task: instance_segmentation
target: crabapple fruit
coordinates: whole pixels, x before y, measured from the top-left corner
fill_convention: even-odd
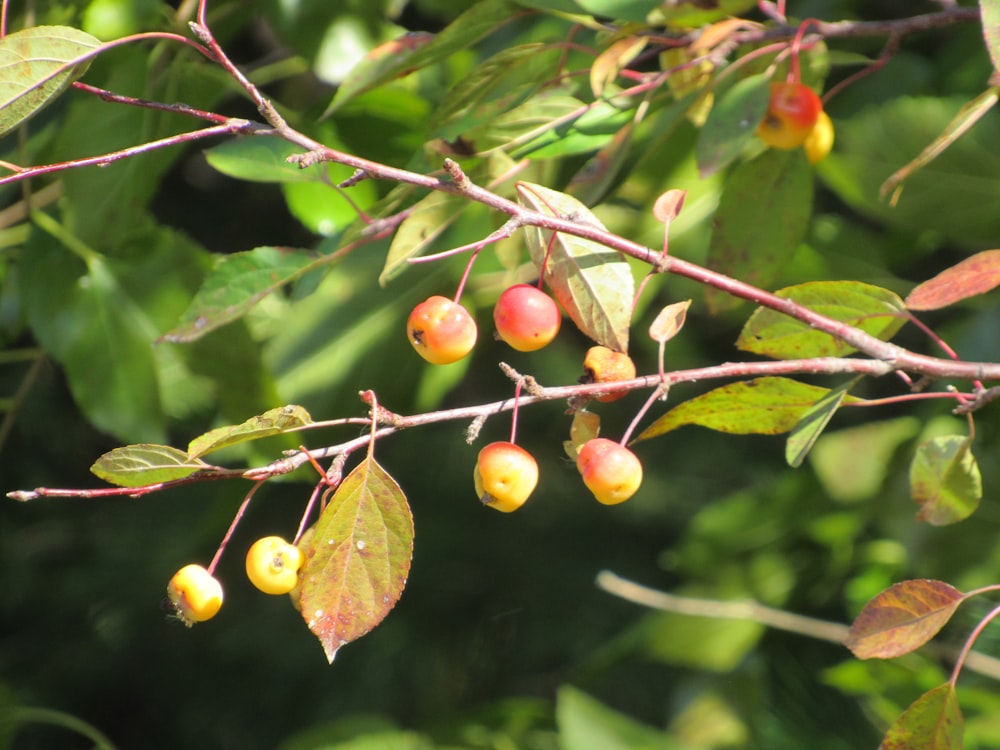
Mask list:
[[[588,383],[609,383],[636,378],[636,370],[634,362],[626,353],[615,351],[607,347],[598,345],[590,348],[585,355],[584,366],[584,376],[581,382]],[[614,393],[598,396],[597,400],[604,403],[614,402],[627,394],[626,390]]]
[[[772,82],[770,86],[770,98],[767,111],[757,130],[757,134],[765,144],[771,147],[784,150],[791,150],[802,145],[812,131],[822,110],[822,103],[818,95],[806,85],[796,82]]]
[[[279,536],[268,536],[257,540],[249,549],[245,561],[247,575],[252,584],[263,593],[277,595],[290,593],[298,583],[299,572],[304,560],[302,551]]]
[[[814,164],[820,161],[828,155],[832,149],[835,140],[834,127],[832,121],[825,111],[821,111],[815,125],[804,142],[803,147],[810,163]]]
[[[167,595],[178,617],[190,628],[194,623],[208,620],[215,616],[221,608],[223,600],[223,592],[220,582],[201,565],[189,564],[180,569],[171,579],[167,588]]]
[[[643,473],[640,461],[629,449],[611,440],[604,438],[594,438],[585,443],[579,452],[577,459],[577,467],[586,486],[600,503],[610,505],[622,503],[634,495],[641,485]]]
[[[536,351],[550,343],[558,333],[561,323],[561,314],[555,301],[546,293],[534,286],[526,284],[519,284],[510,287],[501,294],[494,308],[493,315],[498,335],[505,342],[516,350],[524,352]]]
[[[429,298],[415,307],[408,318],[407,331],[408,338],[413,347],[424,359],[433,364],[450,364],[463,358],[471,352],[477,340],[477,326],[469,312],[459,304],[443,296],[436,295]]]
[[[474,472],[474,482],[477,495],[483,504],[502,512],[513,512],[522,506],[536,487],[539,475],[536,461],[527,451],[513,443],[500,441],[487,444],[479,453]]]

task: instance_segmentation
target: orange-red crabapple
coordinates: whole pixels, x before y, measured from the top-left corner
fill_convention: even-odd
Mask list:
[[[561,325],[561,314],[555,301],[545,292],[534,286],[526,284],[519,284],[510,287],[501,294],[494,308],[493,315],[497,333],[502,340],[516,350],[524,352],[536,351],[549,344],[556,337]]]
[[[511,442],[492,442],[480,450],[474,472],[474,483],[477,496],[484,505],[503,512],[513,512],[522,506],[536,487],[539,475],[537,463],[528,451]]]
[[[177,571],[168,583],[167,595],[179,619],[190,628],[195,622],[205,621],[214,617],[221,608],[223,601],[223,592],[220,582],[201,565],[189,564]]]
[[[794,149],[802,145],[813,130],[822,111],[822,103],[817,93],[804,84],[795,82],[772,82],[770,86],[771,93],[767,112],[758,127],[757,134],[765,144],[771,147],[784,150]]]
[[[643,475],[641,463],[632,451],[618,443],[605,438],[594,438],[585,443],[578,453],[577,467],[586,486],[600,503],[610,505],[622,503],[634,495],[641,485]]]
[[[461,305],[445,297],[435,295],[417,305],[410,314],[407,324],[407,335],[412,346],[425,360],[433,364],[451,364],[467,356],[474,348],[477,338],[477,326],[469,312]]]
[[[584,376],[581,382],[588,383],[609,383],[636,378],[636,369],[634,363],[628,354],[616,351],[604,346],[599,345],[590,348],[585,355],[584,364]],[[600,396],[596,400],[605,403],[613,402],[627,395],[627,390]]]

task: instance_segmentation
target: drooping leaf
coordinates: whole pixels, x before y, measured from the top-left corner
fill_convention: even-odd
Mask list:
[[[770,97],[770,79],[766,75],[758,74],[746,78],[735,84],[718,97],[698,135],[696,153],[699,172],[704,179],[726,167],[742,154],[748,142],[755,137],[755,130],[766,114]]]
[[[781,377],[763,377],[745,381],[733,383],[712,390],[678,405],[655,421],[634,440],[637,442],[661,435],[688,424],[699,425],[717,431],[733,434],[781,434],[792,430],[808,410],[830,393],[828,389]]]
[[[590,240],[564,234],[557,234],[528,226],[525,230],[527,243],[532,260],[540,270],[544,262],[545,281],[563,308],[581,331],[598,343],[616,351],[627,352],[634,290],[634,282],[629,265],[620,253]],[[517,185],[519,203],[542,213],[573,220],[582,224],[603,228],[598,219],[581,203],[571,196],[535,184],[522,182]]]
[[[580,449],[585,443],[599,435],[600,431],[601,419],[599,414],[581,409],[574,413],[569,435],[570,439],[564,442],[564,450],[569,458],[575,463]]]
[[[49,104],[87,71],[94,52],[102,45],[99,40],[87,33],[70,27],[58,26],[38,26],[11,33],[0,39],[0,136],[4,135]]]
[[[367,633],[381,622],[401,596],[409,572],[413,543],[413,520],[405,495],[392,477],[372,458],[366,458],[345,477],[315,525],[308,541],[303,544],[306,558],[301,575],[299,606],[302,617],[321,643],[328,659],[331,663],[339,649]]]
[[[1000,285],[1000,249],[981,251],[943,271],[931,279],[920,284],[912,290],[905,300],[906,306],[911,310],[932,310],[944,308],[969,297],[986,293]]]
[[[556,721],[559,731],[560,747],[576,750],[637,750],[641,748],[656,748],[660,750],[679,750],[665,731],[644,724],[599,702],[585,693],[571,686],[565,686],[559,689],[556,702]]]
[[[904,183],[917,171],[925,167],[960,138],[988,112],[993,108],[1000,96],[1000,87],[992,87],[964,105],[938,136],[913,159],[890,176],[879,189],[882,197],[894,196],[889,203],[894,203]]]
[[[753,160],[739,164],[727,177],[713,223],[707,262],[710,268],[762,288],[768,288],[801,242],[808,226],[812,207],[813,185],[811,169],[802,150],[784,151],[769,149]],[[715,288],[708,288],[706,295],[710,308],[715,311],[729,309],[740,302]]]
[[[288,162],[288,157],[302,153],[303,149],[277,136],[255,136],[232,139],[204,152],[207,162],[219,172],[233,178],[246,181],[272,183],[297,182],[313,182],[322,179],[324,165],[317,165],[304,169],[293,163]]]
[[[687,190],[674,189],[670,189],[661,194],[654,203],[653,214],[657,221],[664,223],[667,227],[678,217],[683,207],[687,194]]]
[[[906,322],[905,306],[902,300],[892,292],[872,285],[854,281],[820,282],[805,283],[777,291],[777,296],[792,300],[816,312],[858,328],[882,340],[890,340]],[[792,359],[827,356],[844,356],[857,350],[825,332],[817,331],[806,324],[769,308],[759,307],[750,317],[736,342],[740,349],[779,359]]]
[[[851,388],[860,381],[859,377],[844,383],[830,391],[805,412],[791,431],[786,442],[786,462],[792,467],[799,467],[838,409]]]
[[[242,316],[265,297],[324,262],[324,258],[317,258],[311,251],[266,247],[259,247],[252,250],[220,257],[191,302],[177,326],[162,336],[162,340],[176,342],[190,342]]]
[[[426,196],[413,206],[410,213],[397,229],[389,249],[383,269],[379,277],[380,285],[385,286],[388,282],[402,273],[408,266],[407,260],[423,255],[431,246],[455,221],[469,202],[460,196],[435,191]]]
[[[328,116],[359,94],[446,58],[454,53],[467,48],[517,18],[521,12],[518,7],[504,0],[485,0],[472,6],[432,39],[421,36],[410,39],[397,40],[397,45],[381,49],[368,61],[359,65],[341,85],[323,116]]]
[[[1000,4],[995,0],[980,0],[979,5],[981,20],[986,48],[991,58],[995,70],[1000,72]]]
[[[982,497],[982,479],[979,467],[971,450],[971,438],[959,435],[934,437],[918,446],[910,468],[910,487],[912,499],[920,506],[917,519],[935,525],[945,525],[964,520],[976,510]]]
[[[614,83],[620,72],[630,64],[647,45],[649,39],[645,36],[629,36],[616,41],[598,55],[591,67],[590,74],[591,90],[595,98],[600,98],[608,85]]]
[[[649,329],[650,338],[662,344],[674,337],[683,327],[686,320],[686,313],[691,303],[691,299],[664,306],[654,320]]]
[[[548,95],[538,95],[514,112],[501,116],[478,142],[488,146],[499,139],[501,144],[518,137],[519,143],[509,150],[513,157],[518,159],[529,156],[539,160],[595,152],[608,144],[624,129],[628,129],[633,122],[634,112],[628,109],[622,109],[607,101],[594,102],[588,106],[572,97],[560,96],[554,92]]]
[[[303,407],[294,404],[275,408],[247,420],[240,424],[216,428],[190,441],[187,451],[188,456],[194,459],[223,448],[247,441],[254,440],[298,429],[312,423],[312,418]]]
[[[925,693],[906,709],[886,733],[878,750],[963,750],[964,721],[954,686],[950,683],[946,683]]]
[[[932,639],[949,620],[966,595],[945,582],[925,579],[900,582],[883,591],[867,603],[853,623],[845,643],[855,656],[862,659],[877,658],[888,659],[912,652]]]
[[[90,468],[91,472],[103,480],[121,487],[135,487],[181,479],[210,466],[180,450],[170,446],[146,443],[126,446],[114,449],[100,456]]]

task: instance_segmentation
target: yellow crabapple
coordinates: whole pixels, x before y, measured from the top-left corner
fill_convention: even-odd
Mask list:
[[[220,582],[202,566],[197,564],[188,564],[175,573],[167,586],[167,595],[178,617],[189,627],[195,623],[209,620],[217,614],[223,604],[223,592]]]
[[[477,497],[487,506],[503,512],[511,512],[521,507],[536,487],[539,475],[536,461],[529,452],[512,442],[492,442],[480,450],[474,472],[474,481]]]
[[[302,551],[279,536],[268,536],[257,540],[248,550],[245,563],[248,578],[255,587],[267,594],[279,595],[291,592],[298,583],[299,572],[304,560]]]
[[[594,438],[585,443],[578,453],[577,467],[586,486],[600,503],[610,505],[622,503],[634,495],[641,485],[643,475],[641,463],[632,451],[618,443],[605,438]]]

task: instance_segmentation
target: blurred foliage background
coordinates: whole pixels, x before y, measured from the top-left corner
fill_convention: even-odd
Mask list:
[[[848,623],[868,598],[903,578],[930,577],[967,589],[1000,581],[996,409],[977,414],[976,444],[987,495],[972,519],[945,529],[918,525],[906,486],[909,457],[920,438],[965,429],[939,402],[840,413],[802,469],[787,468],[781,438],[727,436],[690,427],[636,447],[648,474],[639,496],[617,509],[596,506],[561,451],[570,420],[556,403],[522,410],[518,440],[540,460],[542,481],[530,505],[510,517],[484,511],[473,499],[471,476],[476,452],[458,423],[408,430],[379,444],[378,456],[408,494],[417,525],[413,568],[402,601],[378,629],[342,650],[332,666],[285,599],[262,597],[244,580],[241,551],[262,534],[292,535],[315,477],[302,471],[259,492],[219,569],[228,599],[217,619],[187,631],[161,608],[165,582],[186,561],[208,562],[249,484],[211,482],[134,499],[6,501],[0,505],[0,708],[0,748],[92,748],[92,740],[34,718],[75,717],[102,732],[118,747],[563,749],[874,748],[886,726],[920,693],[944,681],[950,666],[929,651],[887,663],[857,662],[843,647],[741,621],[720,621],[645,610],[597,589],[594,577],[604,569],[663,590],[726,601],[747,599],[817,618]],[[468,364],[442,370],[426,367],[404,341],[404,317],[421,297],[454,289],[465,259],[417,267],[379,288],[388,240],[366,246],[324,274],[311,274],[236,321],[191,344],[153,343],[176,324],[216,255],[272,244],[331,252],[354,213],[325,187],[234,180],[210,168],[198,142],[112,165],[58,173],[35,221],[9,221],[0,234],[0,394],[3,406],[0,482],[4,489],[99,486],[87,469],[100,453],[127,442],[160,441],[182,446],[199,433],[287,403],[303,404],[317,420],[365,414],[356,392],[370,387],[387,407],[402,414],[508,397],[512,387],[495,365],[501,359],[551,385],[576,382],[587,340],[568,326],[554,345],[529,357],[484,336]],[[959,107],[984,90],[991,68],[977,23],[908,36],[885,68],[845,89],[827,107],[838,129],[835,152],[817,167],[815,203],[806,239],[773,287],[814,279],[859,279],[905,294],[913,285],[978,250],[995,246],[1000,228],[1000,118],[992,113],[908,185],[895,209],[878,199],[877,186],[936,137]],[[434,112],[484,58],[526,41],[566,39],[565,19],[527,14],[433,68],[359,96],[328,119],[320,119],[353,60],[403,31],[438,32],[474,3],[451,0],[211,2],[209,21],[225,47],[298,128],[330,145],[388,164],[430,171],[441,159],[422,145],[434,135]],[[627,169],[594,211],[615,231],[657,248],[663,233],[648,211],[667,187],[689,190],[687,206],[672,231],[671,253],[703,262],[725,174],[700,179],[695,162],[696,127],[682,117],[665,115],[637,133]],[[123,148],[191,127],[176,115],[114,105],[71,91],[26,127],[0,141],[1,158],[21,164],[52,162]],[[148,41],[117,48],[96,60],[84,80],[120,93],[253,118],[254,111],[220,72],[177,44]],[[641,334],[658,303],[695,298],[685,331],[668,349],[668,368],[727,362],[747,307],[709,317],[693,283],[656,278],[638,313],[633,353],[641,372],[656,371],[656,345]],[[39,2],[14,9],[13,24],[74,24],[103,39],[176,26],[177,9],[151,1]],[[924,318],[966,359],[997,359],[1000,308],[987,296]],[[969,673],[960,682],[969,748],[1000,746],[1000,705],[993,678]],[[940,9],[932,2],[817,0],[789,3],[797,18],[875,20]],[[489,252],[479,263],[467,298],[488,333],[490,306],[511,273]],[[478,208],[463,213],[434,246],[440,250],[479,239],[501,221]],[[533,165],[526,177],[560,190],[590,154],[556,154]],[[621,434],[645,393],[600,408],[606,434]],[[290,445],[273,439],[229,455],[234,465],[264,463]],[[877,57],[884,38],[832,42],[845,61]],[[972,602],[940,638],[958,645],[985,610]],[[393,186],[366,182],[351,196],[368,208]],[[826,57],[826,89],[858,68]],[[488,420],[480,439],[506,439],[507,417]],[[860,396],[897,393],[888,378],[862,385]],[[343,431],[306,435],[313,447],[354,437]],[[3,204],[15,207],[27,194],[19,184],[0,189]],[[924,336],[908,327],[899,343],[932,352]],[[670,393],[674,403],[711,387],[687,385]],[[977,647],[996,654],[1000,637],[988,630]],[[27,706],[58,714],[16,714]]]

